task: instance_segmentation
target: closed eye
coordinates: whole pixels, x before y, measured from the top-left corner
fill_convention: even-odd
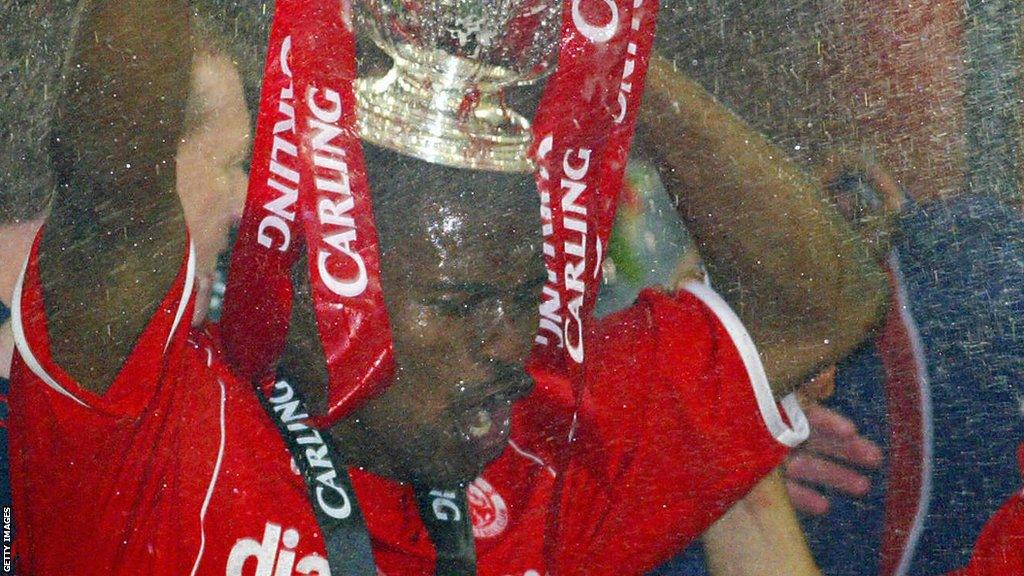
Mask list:
[[[507,291],[499,290],[496,286],[485,284],[455,284],[439,286],[441,294],[434,298],[426,300],[425,304],[438,310],[443,314],[454,317],[465,317],[471,315],[484,305],[492,303],[500,304],[502,300],[513,305],[514,309],[524,308],[535,303],[540,286],[544,283],[546,277],[540,276],[517,286],[511,290]]]

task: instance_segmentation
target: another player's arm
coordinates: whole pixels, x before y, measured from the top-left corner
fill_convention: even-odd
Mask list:
[[[765,478],[702,535],[711,573],[715,576],[767,576],[781,574],[792,576],[816,576],[820,574],[805,541],[801,527],[787,496],[778,472],[774,472]]]
[[[638,133],[639,141],[658,158],[667,186],[678,204],[679,212],[696,239],[718,289],[735,308],[758,345],[774,390],[781,395],[799,384],[816,369],[836,362],[857,345],[879,318],[886,298],[884,276],[859,238],[825,198],[818,183],[698,85],[673,69],[672,63],[656,56],[652,61]]]
[[[104,393],[179,270],[185,247],[184,218],[175,188],[175,155],[181,135],[189,86],[192,55],[187,0],[84,0],[81,4],[53,124],[51,157],[59,186],[41,243],[39,261],[54,359],[85,387],[97,393]]]

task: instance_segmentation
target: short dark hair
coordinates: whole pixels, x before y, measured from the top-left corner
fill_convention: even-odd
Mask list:
[[[437,230],[445,214],[455,215],[461,221],[457,235],[486,235],[492,233],[496,222],[514,223],[522,230],[523,238],[540,238],[540,202],[532,174],[511,174],[452,168],[423,161],[369,144],[364,142],[368,174],[373,196],[373,209],[382,253],[392,252],[413,238],[444,236]],[[469,242],[461,247],[461,254],[468,256],[476,242]]]

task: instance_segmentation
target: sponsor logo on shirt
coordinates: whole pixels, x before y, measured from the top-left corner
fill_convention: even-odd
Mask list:
[[[261,542],[251,538],[240,538],[233,546],[228,557],[225,574],[229,576],[290,576],[299,574],[310,576],[331,576],[328,560],[316,553],[297,558],[295,550],[301,540],[298,531],[292,528],[282,530],[282,526],[268,522],[265,527]]]
[[[509,513],[505,502],[501,495],[483,478],[478,478],[468,486],[467,493],[474,537],[479,539],[492,538],[501,535],[506,530],[509,520]]]

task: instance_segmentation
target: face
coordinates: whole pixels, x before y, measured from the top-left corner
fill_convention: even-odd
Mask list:
[[[197,257],[196,277],[198,290],[195,323],[202,322],[208,309],[212,283],[215,276],[218,255],[227,248],[230,228],[239,220],[244,204],[248,178],[244,168],[250,148],[249,118],[239,74],[227,57],[208,54],[198,54],[194,65],[192,84],[192,106],[198,109],[199,122],[190,129],[179,148],[177,159],[177,185]]]
[[[495,218],[485,226],[471,225],[466,221],[481,218],[440,204],[424,211],[435,215],[436,222],[427,233],[389,250],[385,255],[383,276],[397,359],[397,374],[389,389],[348,420],[385,473],[400,479],[444,486],[472,480],[505,449],[509,435],[512,404],[531,390],[532,382],[521,367],[529,352],[536,327],[537,303],[544,276],[537,236],[536,211],[510,218]]]

